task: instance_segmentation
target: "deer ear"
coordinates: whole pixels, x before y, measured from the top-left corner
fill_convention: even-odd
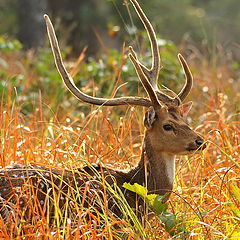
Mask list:
[[[191,100],[190,102],[188,102],[184,104],[181,105],[180,108],[181,113],[184,118],[187,117],[188,114],[192,107],[193,103]]]
[[[146,113],[145,115],[144,124],[147,129],[151,129],[153,125],[153,124],[157,118],[157,115],[153,107],[150,107]]]

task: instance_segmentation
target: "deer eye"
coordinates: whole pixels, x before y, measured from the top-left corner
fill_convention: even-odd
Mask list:
[[[172,131],[173,130],[173,126],[169,124],[165,124],[164,126],[163,124],[163,129],[167,131]]]

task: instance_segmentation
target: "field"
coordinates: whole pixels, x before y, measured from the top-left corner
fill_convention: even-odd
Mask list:
[[[81,221],[76,228],[71,226],[71,219],[65,219],[63,226],[56,220],[53,226],[41,215],[30,223],[18,222],[5,223],[0,219],[0,239],[162,239],[230,239],[240,239],[240,187],[239,183],[240,169],[240,81],[240,65],[232,59],[228,52],[219,49],[208,58],[196,50],[187,59],[194,76],[194,87],[188,98],[195,103],[187,121],[206,139],[207,147],[202,153],[189,156],[178,156],[174,190],[168,202],[168,210],[171,214],[168,220],[172,225],[165,222],[165,226],[157,215],[141,224],[134,216],[118,219],[105,210],[105,220],[93,219],[94,221]],[[138,107],[97,107],[88,105],[76,100],[64,87],[54,65],[52,56],[48,46],[37,54],[31,51],[25,54],[21,52],[19,43],[0,38],[1,53],[0,60],[0,123],[1,129],[0,138],[1,142],[0,155],[1,167],[16,163],[32,163],[40,165],[61,168],[77,168],[89,163],[99,162],[113,168],[125,169],[136,165],[141,153],[141,144],[144,132],[143,119],[145,109]],[[69,58],[64,61],[81,88],[87,93],[103,97],[107,97],[114,93],[124,96],[144,94],[123,48],[122,55],[110,49],[99,55],[97,59],[86,63],[83,52],[78,59]],[[166,45],[161,48],[163,67],[160,78],[161,83],[177,91],[182,85],[184,81],[176,56],[178,47]],[[82,214],[90,214],[86,208]],[[118,197],[123,198],[120,192]]]

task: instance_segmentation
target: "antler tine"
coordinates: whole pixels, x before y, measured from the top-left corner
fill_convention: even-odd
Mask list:
[[[152,65],[151,69],[149,69],[144,66],[139,62],[139,64],[142,70],[147,77],[148,77],[151,84],[154,90],[158,90],[157,81],[159,73],[160,67],[160,59],[159,50],[158,46],[155,32],[150,22],[142,10],[139,4],[136,0],[131,0],[131,2],[133,5],[145,28],[148,34],[150,40],[152,52]]]
[[[178,54],[178,58],[184,71],[186,77],[186,81],[184,86],[179,93],[177,97],[178,98],[182,101],[184,101],[184,100],[188,95],[192,87],[193,83],[193,77],[186,61],[182,55],[180,54]]]
[[[159,103],[158,98],[152,86],[147,77],[146,77],[140,64],[135,53],[131,47],[130,46],[130,50],[129,57],[133,64],[135,68],[139,78],[144,87],[150,98],[152,103],[153,103],[154,108],[157,108],[162,106],[160,102]]]
[[[67,71],[63,63],[60,50],[54,29],[50,19],[47,15],[44,15],[45,20],[46,22],[48,35],[50,42],[55,61],[56,66],[66,86],[73,95],[80,100],[91,104],[98,105],[114,106],[121,105],[135,105],[148,107],[153,105],[149,99],[137,97],[124,97],[107,99],[105,98],[98,98],[90,96],[84,93],[77,88],[73,81],[73,80],[70,75]]]

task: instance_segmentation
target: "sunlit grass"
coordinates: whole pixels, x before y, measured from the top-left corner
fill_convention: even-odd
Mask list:
[[[195,74],[195,84],[190,97],[194,102],[193,110],[188,119],[193,127],[205,138],[208,145],[204,152],[191,156],[178,156],[174,191],[169,201],[169,210],[182,220],[185,231],[180,237],[190,239],[240,239],[239,217],[236,212],[240,209],[240,202],[233,194],[232,183],[239,184],[240,168],[240,133],[239,102],[239,73],[220,63],[220,67],[209,67],[203,59],[190,62]],[[18,96],[18,89],[14,89],[14,84],[9,83],[5,89],[0,106],[0,125],[1,137],[0,159],[2,168],[13,163],[34,164],[59,168],[75,169],[91,163],[101,163],[114,168],[125,169],[134,166],[140,157],[142,140],[144,132],[143,123],[143,109],[130,107],[94,107],[88,106],[89,111],[81,111],[83,104],[71,99],[65,102],[61,102],[64,97],[56,98],[55,94],[46,96],[40,93],[35,96],[32,104],[32,109],[26,116],[23,110],[24,100],[24,91]],[[30,223],[24,222],[21,215],[16,216],[6,223],[0,220],[0,237],[6,239],[12,239],[18,235],[23,237],[46,239],[169,239],[169,234],[165,230],[156,216],[141,223],[127,204],[119,188],[108,186],[105,181],[106,192],[102,192],[103,199],[109,191],[120,205],[123,213],[125,213],[124,219],[117,219],[107,208],[106,198],[102,202],[102,213],[94,209],[83,209],[75,198],[68,201],[64,210],[57,209],[53,223],[40,211],[36,211],[37,199],[31,202],[31,208],[37,217]],[[7,70],[8,76],[0,80],[7,80],[14,75],[19,76],[24,66],[20,59],[10,55],[6,57],[12,63]],[[29,94],[33,77],[40,78],[37,74],[33,73],[28,69],[24,69],[25,84],[24,89]],[[76,212],[72,213],[67,208],[71,203],[74,207]],[[100,180],[104,183],[104,179],[99,176]]]

